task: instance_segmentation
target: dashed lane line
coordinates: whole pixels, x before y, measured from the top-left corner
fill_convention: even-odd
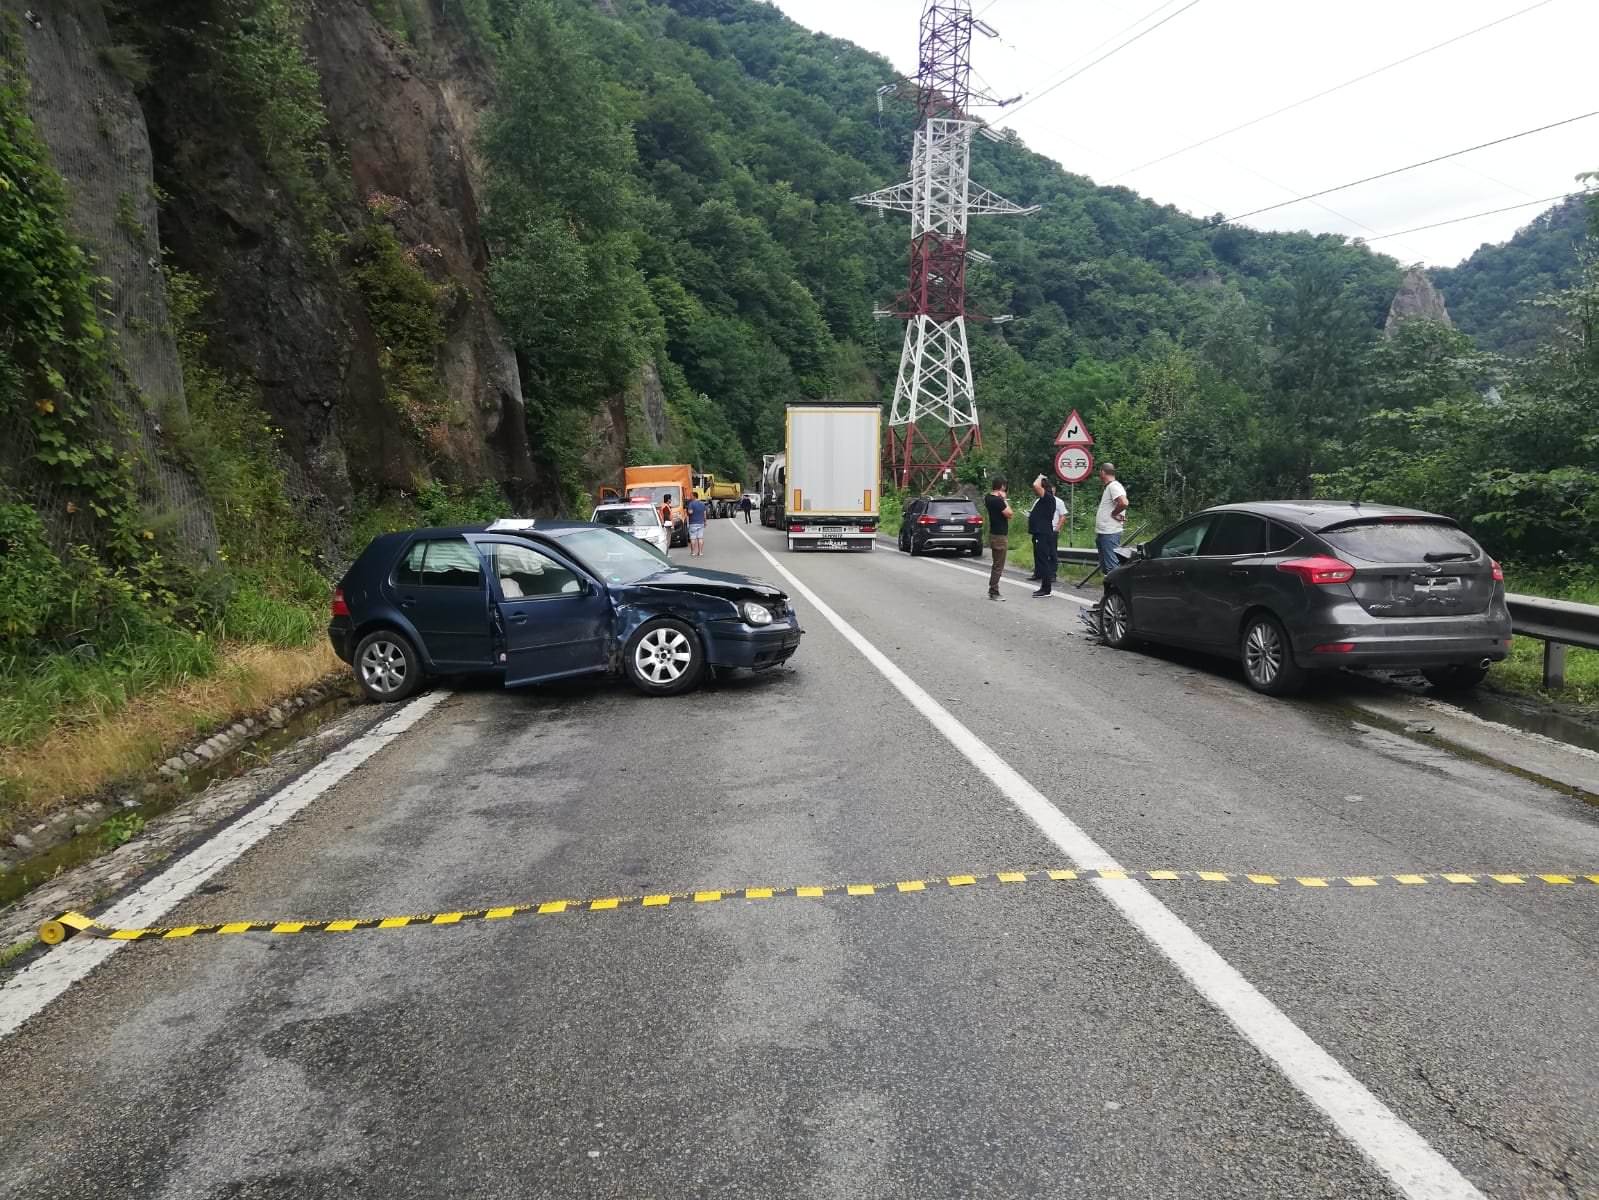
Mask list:
[[[991,872],[972,872],[876,883],[700,888],[687,891],[583,898],[554,898],[543,901],[433,913],[360,918],[240,920],[148,928],[115,928],[73,911],[43,924],[39,938],[52,947],[74,935],[125,943],[179,940],[201,935],[333,933],[425,927],[454,927],[464,923],[522,917],[708,904],[730,901],[806,900],[912,895],[954,890],[965,894],[1026,884],[1048,884],[1131,879],[1166,885],[1178,883],[1237,884],[1285,890],[1410,889],[1427,884],[1567,887],[1576,892],[1599,896],[1599,875],[1521,872],[1439,872],[1353,875],[1304,875],[1169,869],[1131,870],[1105,868],[1094,870],[1048,868]]]
[[[1200,935],[1165,905],[1142,880],[1096,878],[1091,883],[1247,1041],[1409,1200],[1482,1200],[1482,1194],[1456,1167],[1297,1024]],[[1108,852],[1027,779],[747,533],[735,526],[735,530],[942,736],[1079,869],[1123,869]]]

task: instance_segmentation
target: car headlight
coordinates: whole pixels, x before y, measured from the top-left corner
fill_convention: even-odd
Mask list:
[[[773,619],[771,612],[765,606],[753,601],[743,601],[740,606],[741,613],[745,621],[751,625],[764,626],[772,623]]]

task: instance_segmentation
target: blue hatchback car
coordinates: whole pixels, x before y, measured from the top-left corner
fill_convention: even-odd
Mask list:
[[[506,685],[532,684],[591,673],[623,674],[646,695],[673,695],[694,687],[710,668],[770,669],[786,661],[798,647],[803,631],[784,591],[747,577],[718,571],[679,568],[641,541],[613,529],[585,523],[512,520],[480,527],[422,529],[381,535],[357,558],[334,592],[329,636],[336,654],[352,666],[362,690],[375,701],[398,701],[414,693],[428,675],[480,673],[500,675]]]

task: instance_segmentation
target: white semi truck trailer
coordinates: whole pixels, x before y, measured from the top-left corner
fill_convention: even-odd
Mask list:
[[[881,489],[881,407],[874,404],[790,404],[786,411],[786,450],[782,466],[782,511],[778,526],[786,531],[788,549],[872,550],[875,546]]]

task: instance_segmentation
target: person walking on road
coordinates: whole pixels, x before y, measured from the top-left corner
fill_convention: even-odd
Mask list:
[[[707,509],[705,502],[696,496],[689,501],[686,507],[688,530],[691,548],[691,557],[703,557],[705,528]]]
[[[1095,528],[1096,542],[1101,572],[1106,576],[1120,564],[1116,552],[1120,545],[1128,506],[1126,487],[1116,478],[1116,466],[1108,461],[1099,465],[1098,473],[1103,489],[1096,515]]]
[[[1033,481],[1033,489],[1038,498],[1029,514],[1029,532],[1032,538],[1035,564],[1039,578],[1039,589],[1033,593],[1035,598],[1050,596],[1058,568],[1058,554],[1057,537],[1062,517],[1055,501],[1052,481],[1043,473]]]
[[[1008,526],[1012,511],[1008,501],[1006,479],[996,478],[992,484],[990,493],[985,499],[989,528],[989,543],[991,562],[988,596],[989,600],[1002,601],[1006,598],[1001,594],[999,585],[1008,553]]]
[[[741,497],[740,508],[746,524],[751,523],[751,515],[753,506],[751,499],[747,493]]]

